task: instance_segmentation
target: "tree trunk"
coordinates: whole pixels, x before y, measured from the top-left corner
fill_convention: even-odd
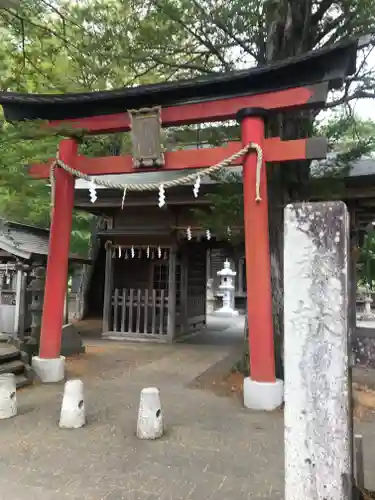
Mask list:
[[[309,178],[309,162],[298,162],[268,166],[269,222],[272,297],[273,301],[273,318],[275,345],[276,376],[283,379],[283,304],[284,300],[283,283],[284,235],[284,206],[292,199],[303,199],[303,192]],[[265,59],[269,63],[303,53],[313,48],[315,28],[311,23],[311,1],[301,2],[286,0],[275,1],[271,0],[265,3],[267,26],[267,39]],[[278,136],[285,140],[307,137],[311,135],[314,116],[311,112],[295,112],[297,113],[280,116],[269,123],[267,133],[269,137]]]
[[[283,282],[283,250],[284,246],[283,229],[283,211],[285,194],[282,183],[278,180],[279,175],[276,171],[280,165],[274,165],[268,169],[269,179],[268,185],[269,213],[269,226],[270,248],[271,276],[272,304],[273,323],[275,344],[275,356],[276,374],[277,378],[283,379]]]

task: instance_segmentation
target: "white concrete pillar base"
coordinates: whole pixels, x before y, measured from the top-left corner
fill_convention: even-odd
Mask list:
[[[4,374],[0,375],[0,419],[8,419],[16,416],[17,414],[16,384],[15,374],[9,373],[11,374]]]
[[[159,389],[153,387],[143,388],[141,392],[137,426],[137,437],[140,439],[146,439],[153,440],[161,437],[164,431],[163,426],[163,418],[161,406]]]
[[[61,356],[58,358],[42,358],[38,356],[34,356],[32,359],[32,367],[36,375],[38,376],[42,383],[56,383],[64,380],[65,372],[65,357]]]
[[[244,379],[243,393],[244,397],[244,406],[249,409],[271,411],[281,406],[284,399],[284,385],[283,381],[278,379],[274,382],[258,382],[253,380],[249,377]]]
[[[60,415],[59,427],[64,428],[76,429],[84,426],[86,422],[84,399],[84,388],[82,380],[74,379],[75,380],[70,380],[65,383],[62,405]]]

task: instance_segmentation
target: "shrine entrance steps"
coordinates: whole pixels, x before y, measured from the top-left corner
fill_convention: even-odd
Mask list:
[[[28,361],[28,355],[16,347],[9,343],[7,338],[3,337],[0,340],[0,374],[14,373],[16,380],[16,385],[18,389],[33,382],[33,373]]]

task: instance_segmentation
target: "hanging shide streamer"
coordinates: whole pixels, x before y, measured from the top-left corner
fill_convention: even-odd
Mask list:
[[[218,171],[233,164],[236,160],[240,158],[251,150],[255,150],[257,154],[257,158],[255,192],[255,198],[257,202],[261,202],[260,191],[260,174],[263,162],[263,153],[262,149],[258,144],[251,142],[236,153],[216,164],[210,167],[201,169],[199,174],[191,173],[185,176],[162,183],[158,182],[154,183],[134,184],[129,183],[125,184],[114,183],[107,180],[96,177],[95,182],[91,177],[84,173],[67,165],[57,156],[55,161],[51,163],[50,172],[51,194],[51,206],[54,206],[55,186],[55,177],[54,172],[56,168],[61,168],[76,178],[84,180],[89,183],[88,188],[91,202],[95,203],[97,199],[97,194],[96,190],[98,186],[122,191],[121,209],[124,208],[125,199],[128,191],[144,192],[158,190],[159,194],[158,199],[158,204],[161,209],[166,203],[166,189],[194,183],[193,190],[194,197],[198,198],[202,176],[209,176]]]
[[[158,204],[159,208],[163,207],[165,204],[166,203],[165,198],[165,191],[164,186],[162,183],[159,187],[159,202]]]
[[[192,231],[191,226],[188,226],[186,229],[186,237],[188,241],[191,241],[193,236],[192,235]],[[207,240],[209,240],[213,237],[212,236],[210,229],[207,229],[205,232],[205,236]]]
[[[195,198],[198,198],[199,194],[200,187],[201,183],[201,177],[202,176],[198,175],[195,181],[193,189],[193,193]]]
[[[133,245],[129,246],[123,245],[112,245],[112,257],[114,258],[128,260],[129,258],[142,260],[144,258],[153,260],[158,259],[162,259],[167,260],[169,257],[170,247],[163,248],[161,245],[153,247],[149,245],[146,246],[142,245],[138,247]]]
[[[89,187],[89,194],[91,203],[95,203],[97,199],[96,186],[94,181],[92,180],[90,180]]]

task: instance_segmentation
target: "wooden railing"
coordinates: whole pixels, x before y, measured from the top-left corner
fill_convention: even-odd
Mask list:
[[[115,289],[112,299],[112,332],[118,332],[132,334],[167,335],[168,298],[166,290],[130,289]]]

